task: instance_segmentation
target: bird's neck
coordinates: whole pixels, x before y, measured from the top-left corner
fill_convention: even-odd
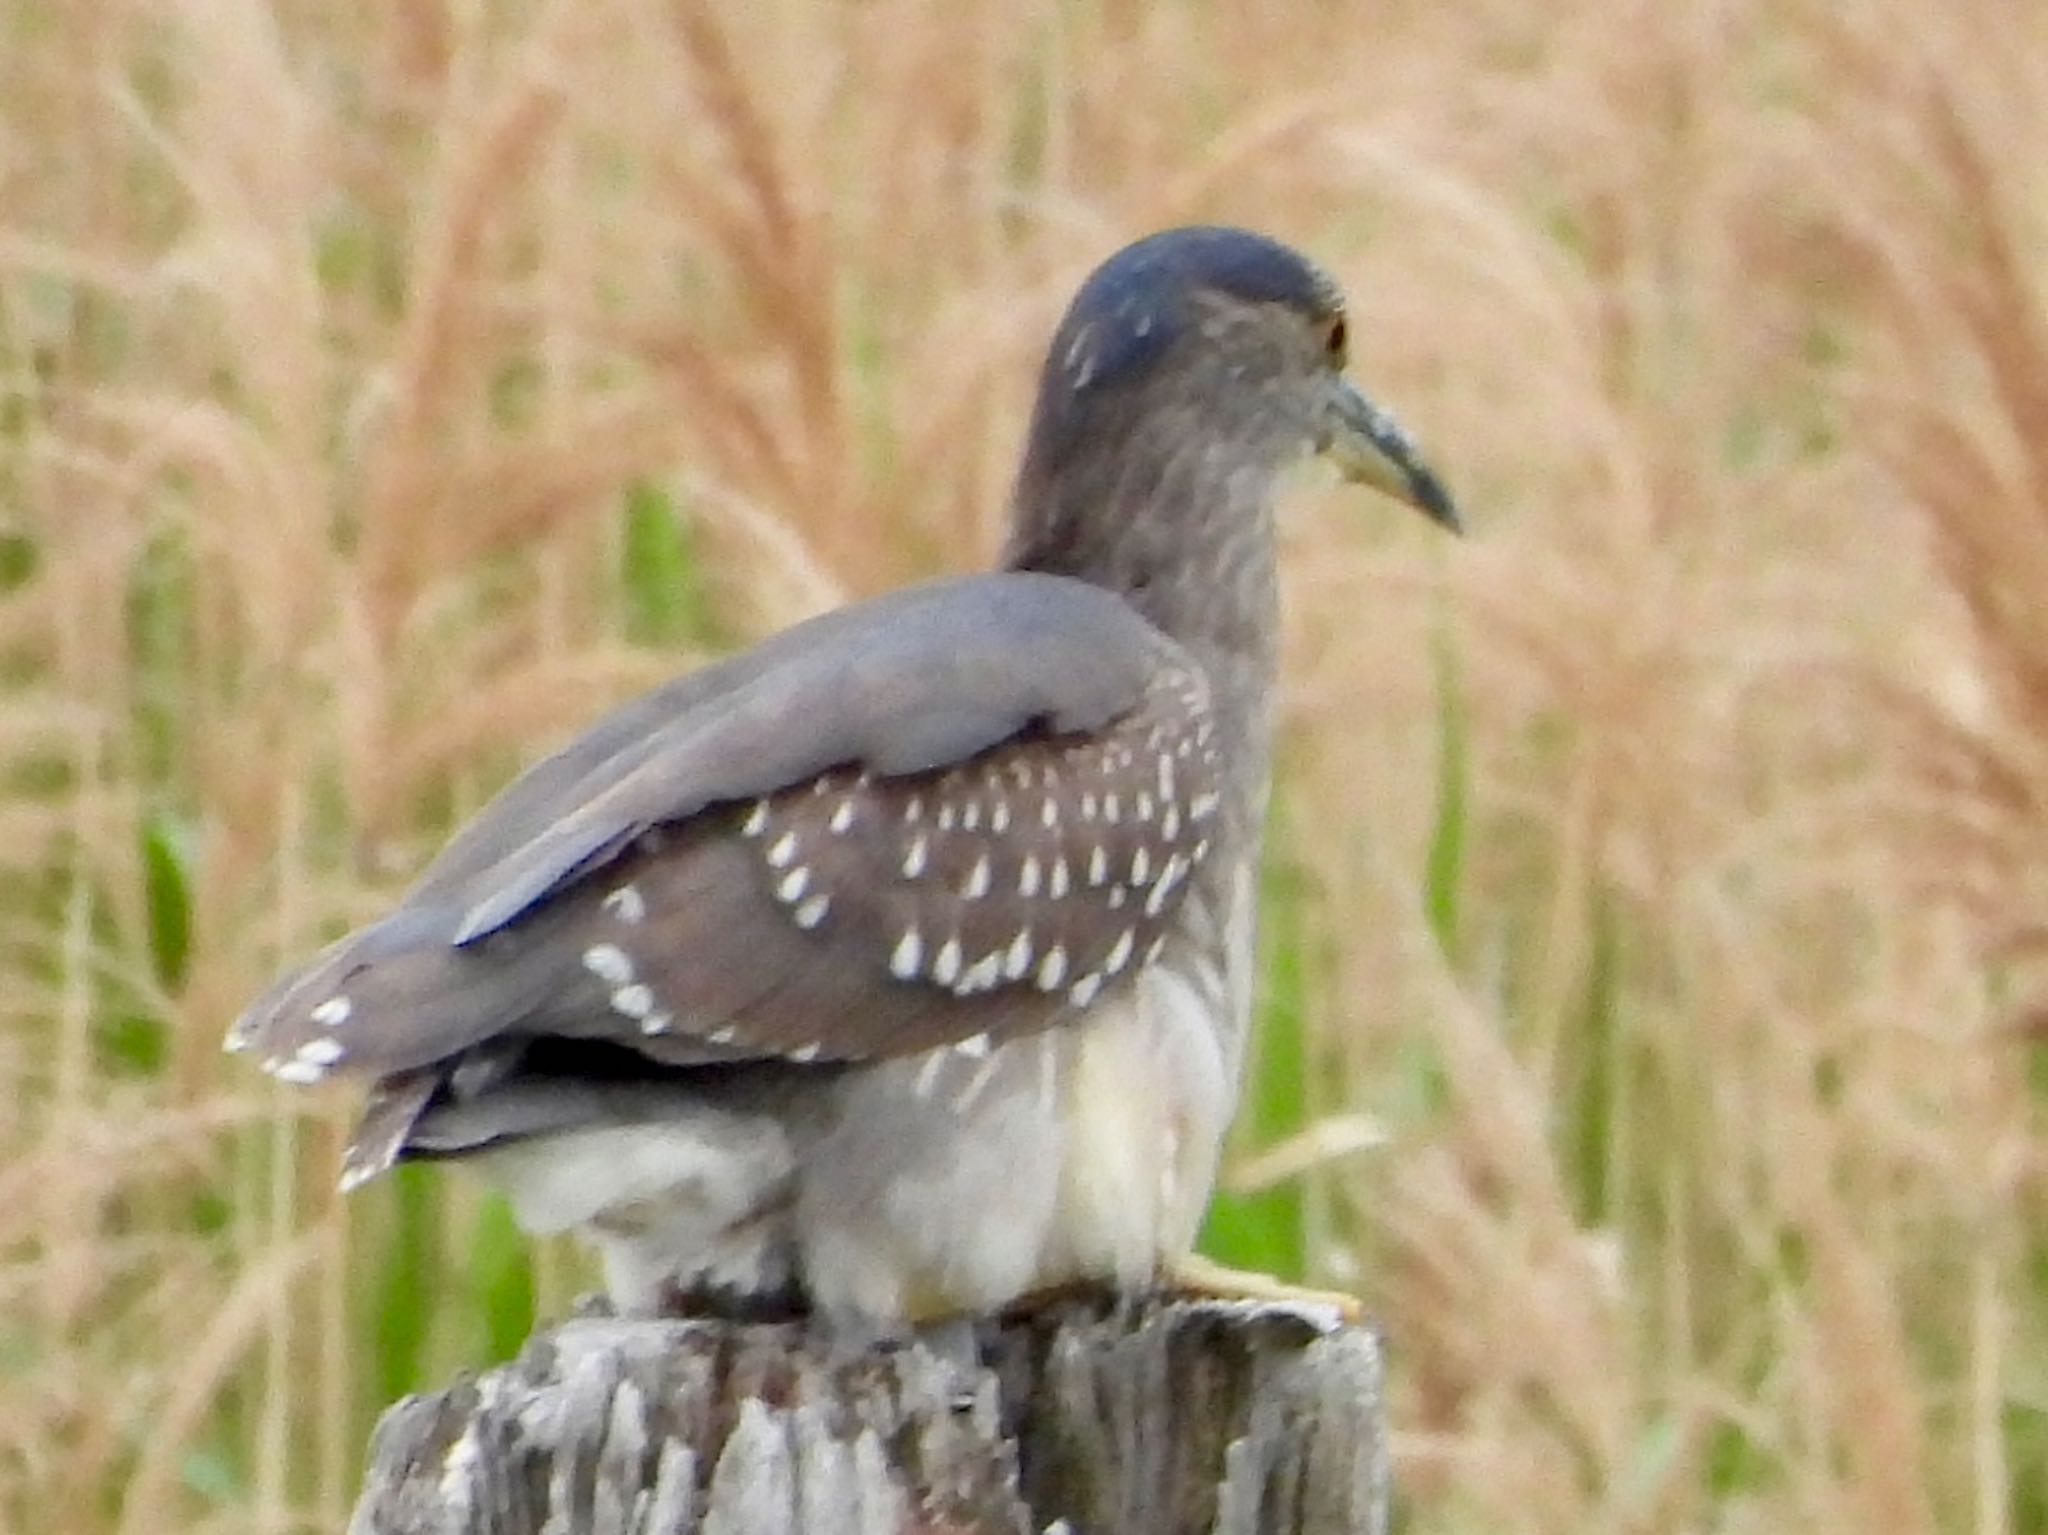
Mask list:
[[[1277,671],[1279,633],[1272,504],[1276,483],[1274,459],[1263,447],[1174,429],[1176,423],[1155,419],[1121,435],[1107,434],[1100,451],[1075,453],[1054,460],[1028,459],[1018,484],[1004,566],[1078,578],[1114,591],[1162,632],[1189,650],[1209,673],[1220,708],[1262,741],[1267,727],[1263,709]]]

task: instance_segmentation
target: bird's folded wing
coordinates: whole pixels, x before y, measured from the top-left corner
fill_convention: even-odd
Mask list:
[[[628,706],[508,788],[459,835],[389,918],[340,942],[251,1007],[232,1036],[292,1081],[345,1069],[387,1074],[432,1064],[499,1035],[602,1040],[676,1066],[758,1059],[857,1060],[957,1043],[972,1049],[1052,1022],[1145,963],[1209,844],[1204,824],[1218,804],[1206,681],[1188,658],[1109,593],[1054,577],[1009,574],[938,583],[829,615]]]

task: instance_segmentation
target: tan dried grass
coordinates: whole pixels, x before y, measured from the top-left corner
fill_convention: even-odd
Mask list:
[[[2045,904],[2048,335],[2039,289],[2045,17],[1991,0],[1274,9],[1268,6],[653,3],[267,8],[249,0],[63,7],[11,0],[0,12],[0,534],[33,545],[35,570],[0,596],[0,970],[0,1524],[272,1530],[339,1527],[372,1413],[393,1255],[466,1280],[477,1208],[464,1192],[369,1192],[343,1217],[329,1191],[344,1103],[273,1093],[217,1057],[218,1030],[276,963],[370,912],[514,763],[677,660],[632,648],[619,620],[617,497],[629,480],[675,486],[733,637],[992,549],[1036,351],[1071,283],[1117,240],[1171,220],[1227,216],[1317,250],[1353,289],[1364,376],[1419,429],[1480,525],[1459,551],[1313,494],[1291,522],[1290,849],[1316,886],[1313,1122],[1285,1163],[1307,1181],[1315,1266],[1363,1291],[1391,1334],[1411,1529],[2039,1529],[2048,1516],[2038,1094],[2030,1082]],[[1450,726],[1467,736],[1455,939],[1446,952],[1416,896],[1444,813],[1435,759]],[[167,822],[191,837],[190,958],[174,977],[152,935],[149,834]],[[428,1379],[476,1356],[464,1295],[427,1290],[415,1310]],[[576,1271],[546,1255],[542,1307],[559,1309]]]

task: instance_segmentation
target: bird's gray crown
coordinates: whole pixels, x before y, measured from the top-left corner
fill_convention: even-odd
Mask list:
[[[1279,305],[1310,319],[1334,316],[1343,310],[1343,296],[1332,278],[1287,245],[1250,231],[1223,226],[1194,226],[1161,232],[1128,246],[1101,265],[1077,292],[1051,346],[1051,363],[1065,370],[1070,386],[1080,389],[1106,387],[1143,372],[1200,321],[1202,295],[1216,295],[1242,303]]]

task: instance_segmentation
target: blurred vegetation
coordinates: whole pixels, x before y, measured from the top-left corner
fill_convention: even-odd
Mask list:
[[[1077,278],[1127,237],[1198,217],[1266,227],[1316,252],[1352,292],[1358,373],[1426,442],[1478,526],[1461,548],[1314,483],[1291,498],[1285,755],[1268,873],[1262,1033],[1210,1249],[1363,1294],[1392,1337],[1402,1512],[1408,1530],[2048,1531],[2048,1226],[2042,1221],[2048,869],[2048,317],[2041,282],[2048,166],[2048,9],[1993,0],[1713,0],[1276,7],[1241,1],[491,0],[359,7],[230,0],[0,0],[0,1528],[246,1531],[340,1528],[368,1427],[393,1395],[506,1353],[590,1280],[463,1180],[416,1168],[337,1200],[346,1095],[280,1091],[217,1052],[221,1028],[276,968],[378,909],[492,787],[615,697],[843,598],[988,557],[1040,346]]]

